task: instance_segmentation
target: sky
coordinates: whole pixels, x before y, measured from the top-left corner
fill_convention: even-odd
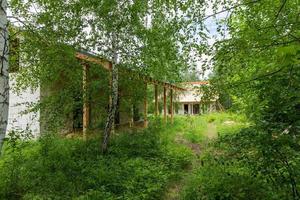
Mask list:
[[[228,38],[228,32],[225,31],[225,37],[220,35],[217,30],[218,24],[217,26],[217,21],[227,18],[228,12],[224,12],[217,15],[214,16],[216,17],[211,17],[205,20],[204,23],[208,30],[207,34],[209,38],[208,39],[208,45],[212,46],[216,41],[221,40],[225,38]],[[205,71],[203,75],[201,75],[203,72],[202,68],[203,64],[203,61],[200,61],[203,60],[211,60],[211,56],[203,54],[198,56],[202,59],[199,61],[196,63],[197,67],[197,71],[198,71],[200,75],[199,76],[200,79],[208,79],[208,78],[212,71],[213,67],[213,66],[210,65],[210,69],[206,71]],[[213,8],[208,8],[206,12],[206,16],[209,16],[213,14],[215,12],[211,9]],[[217,10],[219,11],[222,9],[220,8]]]

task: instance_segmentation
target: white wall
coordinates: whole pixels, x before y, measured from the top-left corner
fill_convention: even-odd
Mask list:
[[[180,115],[184,115],[184,104],[179,104],[178,114]]]
[[[178,101],[183,103],[186,102],[200,102],[201,100],[202,94],[200,94],[197,90],[191,89],[187,89],[189,90],[180,93],[178,99]]]
[[[26,103],[30,103],[39,101],[40,97],[40,90],[38,87],[38,89],[34,91],[28,90],[22,91],[20,95],[17,95],[11,88],[9,95],[10,95],[9,104],[9,115],[7,131],[15,130],[22,129],[20,130],[24,130],[27,128],[32,131],[32,132],[34,136],[35,137],[39,136],[40,132],[39,113],[34,113],[22,114],[20,113],[26,110],[26,105],[23,104]],[[15,82],[13,76],[13,74],[10,74],[10,87],[13,88]],[[17,105],[20,104],[22,105]]]

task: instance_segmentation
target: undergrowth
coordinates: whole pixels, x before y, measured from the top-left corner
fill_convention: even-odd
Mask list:
[[[199,165],[194,167],[193,171],[189,175],[181,193],[181,200],[247,200],[251,199],[264,200],[294,199],[290,193],[289,172],[287,167],[282,166],[282,162],[278,162],[277,159],[265,161],[263,160],[279,147],[278,143],[282,141],[275,141],[276,138],[270,136],[263,130],[255,129],[255,126],[251,123],[243,116],[230,113],[215,113],[208,115],[201,116],[209,123],[213,123],[216,127],[218,134],[218,138],[210,142],[206,149],[202,153],[199,161]],[[273,149],[263,146],[258,148],[253,144],[257,144],[257,136],[264,137],[266,141],[270,139],[270,144],[273,145]],[[297,172],[296,164],[300,161],[291,157],[288,164],[293,163],[293,169]],[[300,176],[295,172],[293,175],[295,179]],[[279,159],[282,159],[282,155],[278,154]]]
[[[62,138],[54,134],[49,134],[45,135],[36,141],[7,141],[5,148],[4,153],[0,161],[0,199],[75,199],[79,200],[88,199],[104,199],[108,200],[123,199],[133,200],[148,199],[160,199],[162,193],[169,182],[177,177],[186,166],[189,165],[192,159],[192,153],[188,148],[178,145],[174,145],[174,131],[179,127],[175,119],[175,126],[168,125],[167,128],[156,122],[147,130],[124,133],[120,133],[112,138],[111,145],[109,151],[106,155],[102,155],[99,150],[101,142],[101,138],[95,138],[84,141],[80,139],[70,139]]]

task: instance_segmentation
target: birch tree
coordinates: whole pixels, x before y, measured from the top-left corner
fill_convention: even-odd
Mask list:
[[[0,5],[1,5],[0,12],[0,27],[1,31],[0,40],[0,56],[1,60],[0,71],[0,153],[1,155],[1,151],[5,137],[8,120],[9,95],[9,84],[8,63],[8,38],[7,25],[7,21],[6,12],[7,4],[6,0],[1,0]]]
[[[76,59],[72,58],[76,49],[82,49],[95,53],[99,56],[112,61],[111,80],[112,86],[111,93],[112,103],[108,113],[104,131],[102,149],[103,153],[107,150],[118,99],[118,69],[119,63],[138,73],[142,73],[161,81],[175,82],[180,80],[181,73],[192,65],[190,52],[196,49],[194,40],[195,31],[202,27],[200,19],[203,13],[204,4],[194,0],[184,1],[163,1],[157,0],[147,1],[107,0],[103,1],[93,0],[65,1],[58,0],[32,1],[24,2],[16,0],[12,0],[13,14],[23,26],[23,30],[26,36],[22,51],[31,62],[25,72],[20,73],[19,85],[31,86],[41,82],[47,84],[54,78],[58,79],[62,72],[70,82],[82,79],[79,72],[73,78],[69,78],[73,72]],[[57,98],[58,103],[70,101],[62,99],[70,95],[62,92],[61,97]],[[54,112],[68,106],[59,106],[56,102]],[[68,86],[73,93],[75,89],[68,84]]]

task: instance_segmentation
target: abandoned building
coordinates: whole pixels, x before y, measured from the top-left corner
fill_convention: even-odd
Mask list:
[[[203,100],[203,94],[200,90],[201,86],[205,86],[209,85],[209,81],[198,81],[196,82],[186,82],[181,84],[182,87],[185,88],[185,91],[181,92],[177,98],[178,108],[177,113],[181,115],[196,115],[203,114],[216,111],[218,106],[218,104],[217,97],[212,98],[208,101]]]
[[[173,122],[174,113],[182,115],[186,114],[193,115],[216,111],[217,97],[208,102],[203,101],[201,92],[197,89],[199,86],[208,84],[208,82],[191,82],[180,84],[172,84],[156,80],[148,76],[140,74],[125,67],[119,69],[119,93],[118,106],[114,124],[116,127],[124,125],[131,127],[137,125],[147,127],[148,123],[148,111],[149,101],[152,107],[151,112],[154,116],[162,114],[164,122]],[[74,56],[78,65],[82,77],[79,89],[73,99],[78,102],[67,115],[63,118],[63,128],[62,132],[68,133],[73,132],[81,132],[85,133],[90,129],[99,129],[103,128],[107,112],[111,102],[110,93],[110,81],[112,64],[109,60],[100,58],[93,54],[86,51],[77,51]],[[67,84],[62,76],[55,85],[56,87],[49,90],[41,85],[34,90],[30,89],[23,90],[21,93],[17,93],[13,90],[10,90],[8,132],[12,130],[29,130],[36,137],[47,130],[47,124],[44,119],[49,117],[49,113],[42,109],[36,110],[33,112],[27,112],[28,105],[40,102],[45,97],[50,96],[56,90],[60,89]],[[18,72],[20,60],[18,52],[11,52],[16,54],[16,65],[11,65],[10,70],[10,85],[12,89],[16,82],[15,77]],[[100,80],[103,82],[96,82],[96,88],[91,94],[90,88],[95,86],[91,85],[91,81]],[[153,96],[149,98],[146,93],[150,90],[153,92]],[[19,40],[17,40],[17,46],[19,46]]]
[[[153,78],[136,73],[125,68],[122,73],[127,75],[125,76],[119,75],[119,94],[118,107],[115,119],[115,126],[126,124],[132,126],[138,123],[142,123],[142,126],[147,127],[148,123],[148,107],[147,88],[153,87],[154,95],[154,114],[159,116],[159,106],[164,107],[162,112],[164,121],[173,121],[174,111],[174,90],[177,93],[183,92],[185,89],[176,85],[155,80]],[[74,108],[71,114],[67,116],[64,122],[64,132],[82,131],[84,134],[89,129],[99,128],[100,121],[104,121],[110,103],[109,88],[110,83],[109,78],[110,76],[112,63],[106,59],[102,59],[90,53],[81,51],[74,55],[82,65],[82,100],[89,89],[89,80],[99,78],[99,77],[90,77],[89,72],[95,66],[103,71],[99,76],[107,83],[97,88],[103,92],[94,95],[90,95],[79,107]],[[20,94],[15,93],[12,89],[10,92],[10,103],[9,114],[8,131],[15,130],[30,130],[33,134],[36,137],[46,130],[45,126],[41,119],[48,115],[42,110],[35,112],[26,112],[28,104],[39,102],[45,96],[52,92],[42,87],[39,87],[35,90],[25,90]],[[14,74],[12,72],[10,82],[11,86],[15,85]],[[135,88],[127,87],[126,84],[134,85],[138,86]],[[163,93],[161,98],[159,92]],[[58,87],[62,87],[60,82]],[[132,84],[132,81],[137,83]],[[17,73],[17,70],[13,72]]]

